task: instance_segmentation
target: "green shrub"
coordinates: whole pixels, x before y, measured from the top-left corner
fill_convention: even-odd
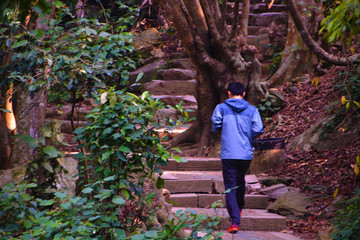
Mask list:
[[[346,205],[345,209],[342,209],[336,212],[333,221],[332,219],[334,231],[331,236],[335,240],[359,240],[360,238],[359,231],[360,233],[360,189],[355,189],[355,196],[350,199],[346,201]]]

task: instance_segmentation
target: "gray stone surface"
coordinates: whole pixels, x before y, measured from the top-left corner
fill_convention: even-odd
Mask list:
[[[195,70],[194,66],[190,59],[191,58],[181,58],[179,59],[173,59],[169,62],[168,67],[171,68],[177,68],[184,69]]]
[[[276,20],[282,20],[286,21],[288,18],[288,14],[286,13],[261,13],[263,14],[259,14],[256,18],[255,23],[254,25],[261,26],[266,26],[266,27],[270,25],[271,23],[272,22]]]
[[[177,96],[169,95],[153,95],[152,97],[155,99],[159,98],[164,104],[169,105],[174,105],[179,104],[180,101],[184,102],[181,105],[187,108],[191,108],[195,110],[197,109],[196,100],[194,96],[192,95],[175,95]]]
[[[341,125],[336,127],[332,133],[328,133],[326,137],[327,138],[323,137],[322,132],[324,126],[329,123],[333,120],[334,116],[326,117],[320,120],[315,124],[303,133],[297,136],[289,145],[289,149],[298,149],[302,151],[307,151],[311,148],[314,148],[319,151],[340,148],[352,141],[360,136],[360,127],[359,123],[360,119],[360,116],[356,115],[356,117],[350,117],[344,121],[343,121]],[[346,129],[346,131],[342,131],[342,129]]]
[[[270,213],[266,210],[244,209],[241,219],[240,230],[251,230],[262,231],[281,231],[285,229],[286,223],[286,219],[285,217]],[[187,208],[186,209],[195,210],[199,214],[204,214],[208,216],[216,216],[221,218],[221,229],[227,229],[229,226],[229,217],[226,208],[209,209],[205,208]],[[179,210],[186,210],[185,208],[173,207],[172,211],[175,212]]]
[[[277,185],[272,185],[272,186],[261,189],[261,191],[260,192],[268,196],[269,198],[274,199],[278,199],[284,194],[288,192],[288,189],[286,185],[282,184],[275,184]]]
[[[301,239],[291,234],[286,233],[274,232],[266,231],[268,232],[254,231],[240,231],[236,234],[232,234],[228,233],[225,231],[223,231],[222,239],[225,240],[301,240]]]
[[[143,75],[141,79],[138,81],[141,83],[145,83],[151,81],[156,74],[156,72],[160,69],[164,67],[167,61],[163,59],[159,59],[152,62],[141,67],[134,71],[129,74],[130,76],[130,84],[134,84],[137,77],[140,73],[143,73]]]
[[[195,93],[195,89],[196,81],[194,80],[175,80],[171,81],[157,80],[153,80],[153,81],[146,83],[145,83],[144,87],[147,92],[148,90],[151,94],[158,95],[194,95]]]
[[[307,208],[309,205],[313,200],[308,196],[304,193],[302,193],[295,191],[290,191],[290,192],[283,194],[279,199],[274,202],[268,207],[269,211],[277,213],[284,216],[289,215],[291,214],[295,216],[300,217],[305,215],[307,211]]]
[[[196,77],[196,71],[194,70],[185,69],[177,68],[172,68],[170,69],[165,69],[158,71],[158,79],[161,80],[165,80],[169,81],[176,80],[188,80],[195,79]]]
[[[186,163],[177,163],[175,160],[171,159],[169,160],[169,164],[163,168],[165,169],[163,170],[182,171],[196,171],[194,170],[201,171],[221,171],[222,169],[221,160],[217,158],[209,158],[203,159],[205,158],[186,157],[187,161]]]
[[[192,193],[186,193],[184,194],[171,194],[170,196],[170,200],[174,202],[175,202],[175,206],[180,207],[198,207],[198,194]]]

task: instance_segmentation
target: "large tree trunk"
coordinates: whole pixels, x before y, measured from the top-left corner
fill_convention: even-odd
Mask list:
[[[201,155],[207,146],[209,146],[211,139],[211,118],[212,112],[216,105],[227,98],[226,87],[229,82],[238,81],[243,83],[251,100],[258,98],[258,96],[263,94],[259,83],[261,71],[260,63],[255,56],[255,49],[246,44],[247,22],[243,19],[239,20],[242,24],[239,32],[238,29],[239,15],[239,0],[236,0],[234,5],[234,23],[230,29],[224,25],[226,1],[221,2],[223,8],[221,11],[217,0],[158,0],[158,2],[172,21],[183,44],[197,71],[196,97],[198,105],[197,119],[193,126],[183,134],[177,136],[172,143],[173,146],[183,142],[194,142],[199,143],[199,147],[198,154]],[[249,4],[245,5],[244,13],[249,12]]]
[[[47,99],[47,92],[45,87],[37,91],[31,98],[28,90],[23,86],[16,86],[15,82],[12,82],[8,89],[4,88],[2,89],[1,94],[5,100],[3,108],[9,111],[9,112],[2,113],[2,119],[0,125],[0,129],[7,130],[1,133],[0,148],[0,168],[5,169],[13,168],[27,163],[33,153],[30,149],[29,145],[23,141],[20,137],[14,138],[10,136],[16,134],[25,136],[29,135],[35,138],[39,138],[41,126],[45,123],[45,119]],[[40,20],[35,12],[31,12],[29,16],[28,20],[25,24],[28,30],[31,30],[37,28],[44,28],[45,26],[41,25]],[[5,55],[3,60],[4,66],[10,63],[11,55],[10,53]],[[6,79],[8,73],[5,73],[2,77]]]
[[[294,77],[311,69],[317,62],[316,56],[312,52],[305,43],[301,35],[297,29],[293,20],[292,15],[289,15],[288,26],[288,31],[286,45],[284,49],[281,63],[279,68],[268,81],[269,87],[273,87],[280,86],[291,80]],[[321,9],[320,3],[317,3],[313,0],[300,0],[302,1],[297,1],[298,5],[296,7],[298,8],[297,13],[304,15],[305,10],[310,11],[312,16],[303,18],[303,22],[304,26],[308,29],[308,33],[314,36],[317,32],[319,24],[319,20],[318,17],[321,13],[320,9]],[[309,16],[309,14],[305,15]]]

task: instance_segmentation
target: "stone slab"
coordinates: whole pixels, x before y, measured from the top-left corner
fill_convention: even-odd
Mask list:
[[[222,169],[221,160],[216,158],[205,158],[207,159],[201,158],[186,158],[188,162],[182,163],[172,163],[176,160],[171,159],[169,160],[169,164],[163,168],[164,170],[183,171],[221,171]]]
[[[161,80],[165,80],[169,81],[176,80],[188,80],[195,79],[196,77],[196,71],[192,69],[174,68],[170,68],[172,69],[166,69],[158,71],[158,78]]]
[[[267,196],[263,195],[256,195],[246,194],[245,197],[245,204],[244,208],[249,209],[266,209],[268,205],[268,201]],[[198,194],[198,207],[202,208],[211,207],[211,206],[215,201],[219,201],[220,200],[223,205],[223,207],[226,207],[225,196],[224,194]]]
[[[246,175],[245,177],[245,181],[249,184],[259,183],[257,182],[259,182],[257,177],[255,176],[257,175],[251,174],[250,175]]]
[[[215,180],[214,182],[214,186],[215,192],[220,193],[224,193],[225,191],[225,187],[223,181],[224,180]]]
[[[240,231],[236,234],[232,234],[228,233],[224,230],[221,232],[225,233],[221,236],[223,240],[301,240],[301,239],[291,234],[287,233],[276,232],[264,231]]]
[[[286,217],[271,213],[266,210],[244,209],[241,219],[240,230],[255,231],[275,231],[280,232],[286,228]],[[221,229],[227,229],[229,226],[229,217],[226,208],[219,208],[215,210],[210,208],[188,208],[194,210],[200,214],[204,214],[210,216],[216,216],[221,218]],[[174,213],[179,210],[184,209],[185,211],[185,208],[174,207],[172,210]]]
[[[217,201],[222,201],[220,202],[224,205],[221,207],[225,207],[225,195],[221,194],[199,194],[198,205],[197,207],[203,208],[207,208],[212,206],[213,203]]]
[[[171,194],[170,196],[170,200],[174,202],[175,202],[175,206],[180,207],[198,207],[198,194],[192,193],[187,193],[185,194]]]
[[[213,180],[211,179],[198,179],[184,180],[180,179],[178,180],[165,180],[165,183],[164,188],[171,192],[172,193],[195,193],[199,192],[205,193],[211,193],[213,188]]]
[[[170,81],[158,80],[152,80],[151,82],[145,83],[144,87],[147,92],[148,90],[151,94],[158,95],[194,95],[195,93],[196,80],[194,79],[192,80],[174,80]]]

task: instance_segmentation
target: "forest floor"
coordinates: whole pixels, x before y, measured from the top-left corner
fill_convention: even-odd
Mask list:
[[[268,172],[269,175],[292,179],[291,186],[310,194],[318,194],[306,190],[306,185],[321,185],[327,187],[327,191],[311,205],[305,218],[288,222],[288,228],[303,239],[316,239],[317,232],[330,226],[329,218],[333,217],[333,214],[324,214],[326,209],[334,200],[334,193],[338,187],[338,196],[350,196],[355,188],[359,188],[359,182],[355,182],[355,174],[353,168],[356,158],[360,153],[359,147],[360,139],[357,139],[344,147],[323,151],[318,151],[311,149],[306,152],[302,152],[295,150],[285,149],[285,155],[282,164]],[[341,67],[332,67],[324,75],[319,77],[319,84],[316,86],[312,81],[315,76],[304,76],[305,81],[289,83],[283,86],[279,89],[286,98],[287,106],[278,112],[271,118],[264,121],[265,132],[262,138],[284,137],[286,144],[290,142],[297,136],[305,131],[323,117],[341,109],[341,95],[340,91],[335,89],[336,85],[341,84],[342,79],[337,80],[339,73],[345,70]]]

